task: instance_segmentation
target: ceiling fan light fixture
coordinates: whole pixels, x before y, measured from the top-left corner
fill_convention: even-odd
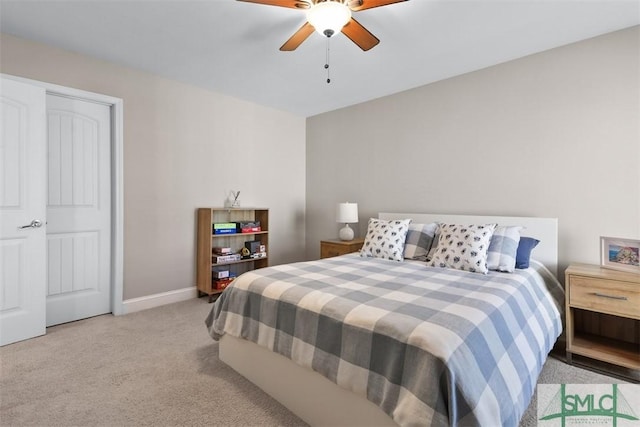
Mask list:
[[[307,20],[315,29],[320,34],[330,37],[336,33],[340,32],[344,26],[348,23],[351,18],[351,9],[341,1],[337,1],[327,0],[327,1],[316,3],[307,11]]]

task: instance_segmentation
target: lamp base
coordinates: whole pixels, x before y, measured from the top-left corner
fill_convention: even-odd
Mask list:
[[[349,241],[354,239],[354,233],[353,229],[350,228],[348,224],[345,224],[345,227],[341,228],[339,232],[339,236],[341,240],[345,241]]]

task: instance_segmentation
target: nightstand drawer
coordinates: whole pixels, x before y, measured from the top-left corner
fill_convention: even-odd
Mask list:
[[[570,287],[569,304],[574,307],[578,307],[599,312],[632,318],[636,319],[640,319],[640,290],[637,285],[627,282],[608,280],[605,281],[598,279],[576,276],[571,276],[570,281]]]
[[[337,245],[324,243],[321,248],[321,258],[325,258],[339,256],[351,252],[348,247]]]
[[[321,241],[321,258],[326,258],[338,256],[359,251],[364,243],[364,239],[360,238],[349,241],[331,240],[325,240]]]

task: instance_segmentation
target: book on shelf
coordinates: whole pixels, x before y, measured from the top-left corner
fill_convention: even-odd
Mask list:
[[[212,262],[217,264],[224,263],[232,262],[241,260],[242,258],[240,254],[231,254],[227,255],[213,255],[212,258]]]
[[[218,255],[228,255],[233,253],[232,249],[229,247],[212,247],[212,250],[213,254]]]
[[[225,223],[213,223],[213,234],[234,234],[238,231],[236,231],[237,227],[235,222],[229,222]]]
[[[236,234],[236,228],[230,229],[220,228],[222,229],[215,229],[213,230],[213,234],[218,235],[232,234]]]
[[[226,223],[214,223],[213,225],[213,229],[236,229],[236,223],[234,222],[228,222]]]

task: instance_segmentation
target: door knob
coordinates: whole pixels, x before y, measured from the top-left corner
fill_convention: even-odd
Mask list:
[[[30,224],[18,227],[19,229],[34,228],[38,228],[42,226],[42,222],[39,220],[36,219],[32,220]]]

